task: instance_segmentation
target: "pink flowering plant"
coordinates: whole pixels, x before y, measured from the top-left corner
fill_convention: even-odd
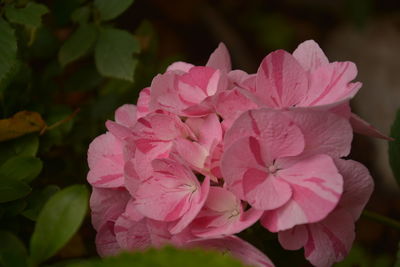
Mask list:
[[[136,105],[127,103],[115,110],[115,120],[106,122],[107,132],[94,139],[88,150],[89,172],[87,178],[93,189],[90,201],[93,225],[97,232],[96,243],[98,253],[102,256],[113,255],[123,251],[137,251],[171,245],[181,248],[200,247],[228,251],[235,257],[252,266],[273,266],[271,260],[254,246],[236,236],[258,222],[268,231],[276,234],[283,249],[290,250],[304,249],[304,257],[314,266],[329,266],[344,259],[351,249],[355,236],[355,225],[373,190],[373,181],[367,169],[358,162],[348,159],[354,132],[381,138],[387,138],[352,112],[349,103],[361,87],[361,82],[356,82],[357,68],[353,62],[330,62],[316,42],[311,40],[301,43],[293,53],[280,50],[272,52],[263,59],[256,74],[249,74],[240,69],[232,70],[228,49],[221,43],[202,67],[183,62],[174,62],[165,72],[154,77],[150,86],[141,91]]]

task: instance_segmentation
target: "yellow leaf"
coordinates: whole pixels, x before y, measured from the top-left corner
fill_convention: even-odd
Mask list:
[[[16,138],[26,134],[43,130],[46,126],[46,124],[39,113],[30,111],[21,111],[13,115],[11,118],[9,118],[0,120],[0,141],[3,141]]]

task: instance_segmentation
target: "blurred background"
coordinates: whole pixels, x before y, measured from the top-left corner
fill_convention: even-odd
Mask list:
[[[260,61],[271,51],[281,48],[291,52],[304,40],[313,39],[318,42],[331,61],[354,61],[360,71],[357,80],[363,82],[363,87],[351,104],[355,112],[386,134],[390,133],[390,127],[400,106],[400,1],[396,0],[269,0],[222,0],[218,1],[194,0],[136,0],[123,14],[106,23],[134,34],[140,44],[140,52],[135,58],[135,73],[133,82],[104,77],[96,69],[93,56],[89,53],[64,66],[59,63],[59,49],[68,40],[77,28],[77,22],[70,18],[78,8],[91,5],[91,1],[75,0],[35,1],[46,5],[51,11],[43,17],[42,26],[36,30],[34,43],[20,42],[21,56],[27,63],[21,67],[2,98],[1,118],[6,118],[21,110],[38,111],[49,126],[74,114],[72,120],[68,120],[41,136],[38,156],[43,162],[43,170],[33,186],[40,188],[52,184],[62,187],[76,183],[86,183],[87,164],[86,153],[90,141],[105,131],[104,121],[113,118],[114,109],[125,103],[136,103],[139,90],[150,85],[152,78],[172,62],[180,60],[204,66],[209,55],[217,46],[219,42],[224,42],[230,51],[234,68],[240,68],[250,73],[256,72]],[[355,135],[351,158],[364,163],[370,170],[376,182],[376,189],[367,208],[400,221],[400,192],[389,167],[387,153],[387,141]],[[349,258],[339,266],[392,266],[396,256],[400,236],[398,231],[363,217],[357,223],[357,239]],[[258,225],[240,235],[267,253],[278,266],[308,266],[302,251],[286,252],[281,249],[275,237]],[[88,215],[84,224],[66,247],[57,255],[56,260],[78,257],[90,257],[96,255],[94,244],[94,232]],[[17,220],[2,220],[2,225],[26,235],[26,241],[32,231],[33,223],[26,218]],[[26,35],[19,40],[26,40]]]

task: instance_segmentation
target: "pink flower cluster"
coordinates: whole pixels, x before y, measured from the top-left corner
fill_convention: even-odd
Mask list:
[[[241,70],[231,70],[230,56],[223,43],[213,52],[205,66],[195,66],[189,63],[177,62],[169,66],[166,72],[155,77],[149,87],[141,90],[137,105],[126,104],[116,110],[115,121],[106,121],[108,132],[96,138],[89,147],[88,158],[90,170],[87,178],[93,189],[91,204],[93,226],[97,230],[96,245],[100,255],[114,254],[122,250],[138,250],[170,244],[180,247],[208,247],[228,251],[248,264],[256,266],[273,266],[272,262],[253,246],[233,235],[250,227],[258,221],[269,231],[277,234],[282,247],[289,250],[304,248],[304,255],[314,266],[329,266],[347,256],[355,237],[354,224],[373,191],[373,181],[367,169],[357,161],[342,159],[350,153],[353,131],[379,137],[384,136],[350,111],[349,101],[361,87],[361,83],[353,81],[358,71],[352,62],[330,62],[315,41],[305,41],[291,54],[280,49],[265,56],[256,74],[248,74]]]

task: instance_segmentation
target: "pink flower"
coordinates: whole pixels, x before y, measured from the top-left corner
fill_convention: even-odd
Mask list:
[[[222,173],[229,189],[242,199],[247,201],[254,208],[265,211],[261,221],[266,228],[273,232],[289,229],[295,225],[319,221],[326,217],[336,205],[342,192],[342,177],[339,173],[331,157],[325,154],[304,153],[306,148],[304,135],[301,130],[290,117],[285,116],[284,112],[264,109],[245,112],[234,124],[226,135],[231,137],[237,135],[242,137],[227,147],[222,158]]]
[[[330,104],[353,97],[361,86],[361,83],[350,83],[356,77],[357,73],[355,65],[350,62],[339,62],[329,63],[326,57],[316,43],[312,41],[306,41],[297,48],[292,55],[284,50],[278,50],[269,54],[262,62],[257,72],[255,96],[259,98],[263,105],[275,108],[302,106],[313,106]]]
[[[96,245],[99,255],[104,256],[117,254],[120,250],[114,231],[114,226],[118,218],[125,210],[125,208],[130,198],[129,194],[126,190],[122,189],[94,188],[90,200],[90,204],[93,227],[97,230],[96,241]]]
[[[223,188],[214,186],[210,187],[210,191],[206,201],[202,209],[190,226],[190,229],[193,234],[199,237],[206,238],[213,238],[221,236],[226,236],[238,233],[253,225],[261,216],[263,212],[252,209],[244,212],[242,204],[238,198],[231,192]]]
[[[136,123],[136,106],[127,104],[118,108],[115,113],[115,122],[108,121],[107,124],[110,132],[99,136],[90,144],[88,151],[88,162],[90,170],[87,179],[93,186],[107,188],[115,188],[124,186],[124,172],[123,170],[126,158],[130,158],[135,148],[133,144],[126,145],[125,141],[131,134],[130,128]]]
[[[123,152],[123,145],[122,141],[118,140],[115,136],[108,132],[108,133],[99,136],[93,140],[89,147],[88,154],[88,161],[90,170],[87,177],[88,182],[94,186],[108,188],[115,188],[124,186],[124,178],[123,169],[124,165]]]
[[[100,256],[113,255],[123,250],[142,250],[168,244],[180,247],[196,247],[211,248],[230,253],[247,264],[258,266],[273,266],[272,262],[262,253],[248,243],[234,236],[259,221],[269,231],[278,233],[280,243],[286,249],[304,249],[306,258],[315,266],[328,266],[346,257],[355,237],[354,226],[372,191],[373,183],[368,171],[359,163],[340,159],[350,154],[353,130],[374,136],[385,137],[351,112],[349,101],[361,87],[361,83],[353,82],[358,72],[352,62],[330,62],[315,41],[305,41],[291,54],[281,50],[273,52],[264,58],[256,74],[249,74],[241,70],[231,70],[230,55],[222,43],[211,55],[205,66],[195,66],[189,63],[177,62],[169,66],[166,72],[155,77],[151,85],[140,92],[137,106],[126,104],[117,109],[114,121],[106,121],[107,132],[96,138],[90,145],[88,152],[89,173],[87,178],[93,187],[91,199],[92,223],[97,232],[96,245]]]
[[[166,73],[155,77],[152,82],[150,90],[150,99],[148,102],[148,110],[153,111],[160,109],[169,112],[182,116],[196,117],[211,114],[214,110],[214,96],[220,92],[226,90],[228,85],[228,79],[227,75],[231,68],[230,56],[224,44],[220,43],[217,49],[211,55],[206,66],[195,66],[191,64],[183,62],[177,62],[169,66]],[[148,100],[147,91],[141,94],[140,102],[144,104]]]
[[[192,138],[177,138],[174,143],[174,147],[180,157],[191,166],[190,167],[206,176],[210,176],[210,178],[216,181],[216,177],[220,177],[219,167],[220,151],[222,144],[223,131],[217,115],[211,114],[201,118],[189,118],[184,122],[190,129],[193,134]]]
[[[344,178],[344,189],[343,194],[338,205],[333,212],[328,215],[328,217],[321,221],[316,223],[297,226],[291,229],[279,233],[279,240],[283,247],[287,249],[294,250],[304,247],[305,252],[305,256],[314,266],[330,266],[335,262],[343,260],[350,250],[355,237],[354,222],[358,219],[372,192],[373,188],[373,181],[367,170],[364,166],[357,162],[349,160],[337,160],[336,163],[340,171]]]
[[[141,182],[138,187],[135,197],[135,206],[138,212],[149,218],[156,220],[170,222],[175,221],[175,225],[171,227],[171,233],[178,233],[184,229],[195,217],[203,206],[208,194],[209,188],[209,179],[207,176],[202,185],[198,181],[190,169],[179,162],[168,159],[157,159],[152,161],[153,173],[151,177]]]

